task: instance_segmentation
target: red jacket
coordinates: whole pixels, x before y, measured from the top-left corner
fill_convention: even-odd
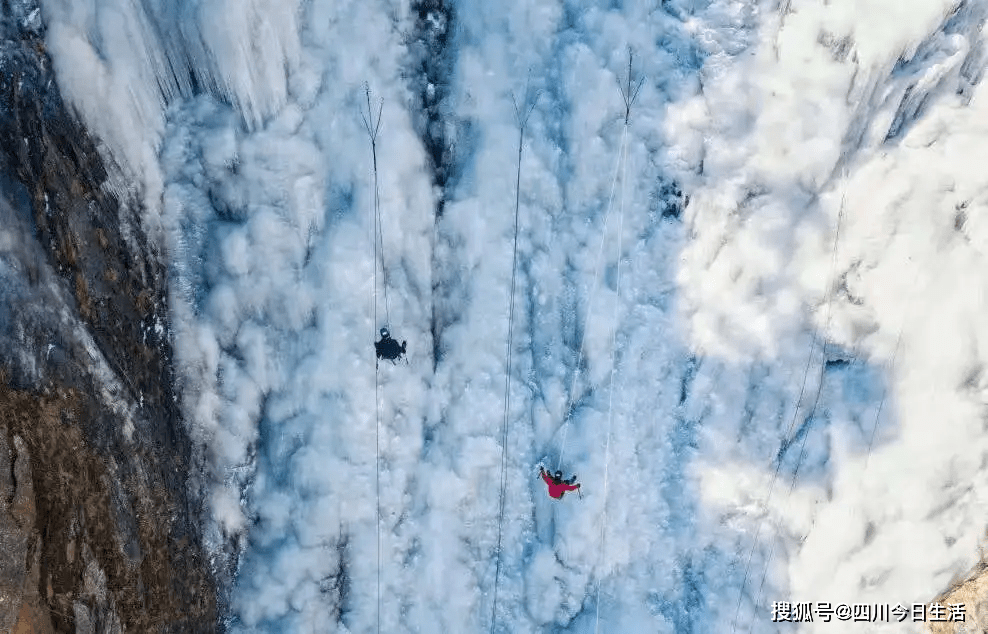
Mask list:
[[[565,482],[555,483],[552,478],[547,472],[543,471],[540,475],[547,485],[549,496],[558,499],[562,497],[565,492],[575,490],[579,488],[579,484],[566,484]]]

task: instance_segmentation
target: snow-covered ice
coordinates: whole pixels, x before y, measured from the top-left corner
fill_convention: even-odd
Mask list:
[[[397,1],[276,3],[89,1],[42,1],[47,37],[62,90],[123,169],[137,177],[171,258],[172,315],[185,411],[205,469],[191,484],[209,491],[212,546],[241,535],[245,544],[232,595],[230,629],[237,632],[373,631],[478,631],[532,632],[823,632],[834,623],[773,624],[773,601],[906,604],[928,601],[976,561],[985,530],[988,444],[985,434],[988,274],[988,184],[983,3],[905,0],[734,1],[454,3],[425,22],[448,33],[443,98],[438,107],[454,163],[446,192],[434,186],[416,103],[423,62],[412,50],[428,6]],[[409,344],[409,366],[380,365],[379,438],[371,342],[385,320],[380,260],[375,261],[371,149],[359,114],[366,84],[384,105],[378,159],[390,329]],[[513,104],[537,93],[523,149],[508,444],[501,443],[518,129]],[[549,501],[535,475],[539,461],[556,464],[584,482],[583,496]],[[645,79],[626,133],[620,92],[631,48],[634,74]],[[502,454],[507,466],[498,603],[492,606]],[[908,631],[905,625],[847,623],[841,631]]]

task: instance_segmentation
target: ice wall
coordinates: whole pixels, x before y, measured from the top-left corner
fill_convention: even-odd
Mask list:
[[[87,121],[159,197],[173,266],[175,335],[187,414],[208,459],[200,484],[213,491],[213,541],[246,540],[231,616],[236,631],[306,631],[332,623],[340,631],[386,630],[481,631],[494,613],[504,632],[591,631],[599,623],[610,631],[777,631],[769,608],[772,600],[914,603],[934,594],[973,559],[983,526],[984,473],[979,430],[983,402],[980,156],[984,14],[977,4],[868,2],[729,2],[456,4],[429,22],[429,6],[382,2],[232,7],[210,2],[175,9],[132,4],[44,5],[60,79]],[[391,329],[410,343],[410,366],[382,366],[374,401],[374,288],[382,300],[381,259],[374,254],[370,156],[359,113],[366,81],[384,104],[380,170]],[[410,43],[422,22],[452,29],[438,54],[452,59],[434,118],[448,123],[457,179],[437,191],[410,95],[424,83]],[[512,96],[521,103],[540,92],[527,132],[522,164],[518,283],[499,599],[491,606],[501,473],[501,426],[517,132]],[[583,500],[546,501],[533,467],[563,457],[585,484]],[[633,73],[646,78],[626,135],[620,92],[629,47],[636,51]],[[923,553],[904,559],[893,554],[918,542]]]

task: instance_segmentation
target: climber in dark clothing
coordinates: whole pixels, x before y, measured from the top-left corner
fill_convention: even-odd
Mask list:
[[[402,341],[400,345],[395,339],[391,338],[387,328],[382,328],[380,332],[381,336],[381,340],[375,343],[376,355],[378,359],[385,359],[390,360],[394,363],[406,354],[406,341]]]
[[[552,476],[544,468],[540,466],[540,475],[547,486],[547,491],[550,497],[560,500],[567,491],[578,490],[581,488],[581,484],[576,484],[576,474],[567,480],[562,480],[562,471],[557,471]]]

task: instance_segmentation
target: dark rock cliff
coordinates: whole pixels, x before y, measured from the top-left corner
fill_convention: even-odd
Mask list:
[[[218,629],[215,586],[196,525],[202,501],[190,499],[186,486],[192,468],[190,447],[174,394],[164,265],[142,229],[140,205],[113,187],[95,144],[60,97],[44,47],[40,23],[0,0],[0,552],[0,632],[211,632]]]

